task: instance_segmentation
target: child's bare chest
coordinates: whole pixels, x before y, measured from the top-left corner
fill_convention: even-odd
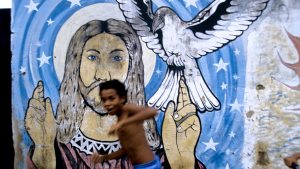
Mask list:
[[[142,122],[133,122],[135,123],[130,123],[125,125],[120,128],[119,127],[118,134],[117,132],[119,138],[121,142],[125,142],[130,140],[136,137],[139,133],[143,133],[144,135],[143,124]],[[129,118],[128,114],[125,115],[118,118],[118,121],[127,120],[125,119]]]
[[[135,133],[136,133],[137,124],[133,123],[135,124],[128,124],[119,128],[118,133],[119,137],[127,137],[134,134]]]
[[[132,151],[134,150],[139,146],[136,144],[134,143],[141,142],[145,142],[140,140],[143,140],[145,136],[144,137],[144,132],[142,124],[139,125],[138,123],[136,124],[130,124],[123,127],[118,130],[118,134],[120,142],[123,148],[124,148],[128,151]]]

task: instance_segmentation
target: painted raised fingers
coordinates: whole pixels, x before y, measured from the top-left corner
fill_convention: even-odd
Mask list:
[[[187,87],[185,83],[184,78],[181,78],[179,84],[180,88],[179,86],[179,93],[178,108],[179,109],[190,103],[191,103],[190,97],[189,96]]]
[[[41,101],[43,101],[44,97],[44,91],[43,82],[41,81],[39,81],[35,89],[34,89],[32,98],[37,99]]]
[[[46,98],[45,104],[46,104],[45,108],[46,106],[46,118],[50,121],[54,123],[55,121],[54,114],[53,113],[52,104],[50,98]]]

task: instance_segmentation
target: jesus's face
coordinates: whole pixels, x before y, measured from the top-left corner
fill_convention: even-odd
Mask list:
[[[85,87],[90,87],[95,83],[109,80],[113,79],[117,79],[124,82],[127,76],[129,64],[129,54],[125,44],[123,40],[117,36],[111,34],[105,33],[101,33],[89,39],[86,43],[83,49],[81,61],[80,66],[80,77]],[[88,91],[87,96],[84,96],[86,101],[93,109],[99,113],[104,113],[103,111],[99,112],[102,108],[100,108],[100,100],[98,84],[96,88],[92,88]]]

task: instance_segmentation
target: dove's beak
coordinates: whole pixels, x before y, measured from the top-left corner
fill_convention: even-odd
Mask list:
[[[153,19],[152,25],[152,29],[153,33],[160,29],[162,29],[164,26],[165,25],[163,17],[160,15],[155,15]]]

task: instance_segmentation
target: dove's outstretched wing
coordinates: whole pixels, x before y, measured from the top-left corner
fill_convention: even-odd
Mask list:
[[[216,96],[211,92],[202,76],[200,71],[197,66],[195,58],[199,58],[207,54],[215,51],[237,38],[261,15],[269,0],[216,0],[201,11],[190,21],[184,21],[171,9],[167,7],[161,7],[153,14],[150,0],[117,0],[127,22],[134,28],[137,33],[146,44],[151,49],[163,59],[169,65],[164,80],[159,88],[153,96],[149,99],[148,104],[164,111],[169,101],[176,101],[178,88],[178,83],[181,76],[184,76],[188,87],[192,102],[197,105],[197,109],[203,112],[217,110],[220,108],[220,104]]]
[[[269,0],[215,0],[207,7],[201,11],[190,21],[186,22],[186,29],[193,31],[194,36],[198,38],[198,45],[195,45],[192,47],[197,48],[198,56],[193,57],[197,58],[207,54],[215,51],[241,35],[262,13],[262,12],[266,7]]]
[[[120,9],[121,9],[126,20],[133,28],[141,38],[146,44],[148,48],[152,50],[161,57],[165,60],[167,59],[166,53],[164,50],[161,42],[162,38],[162,33],[160,30],[153,33],[152,26],[152,22],[153,16],[151,2],[150,0],[144,0],[146,1],[140,0],[137,1],[133,0],[116,0],[119,4]]]

